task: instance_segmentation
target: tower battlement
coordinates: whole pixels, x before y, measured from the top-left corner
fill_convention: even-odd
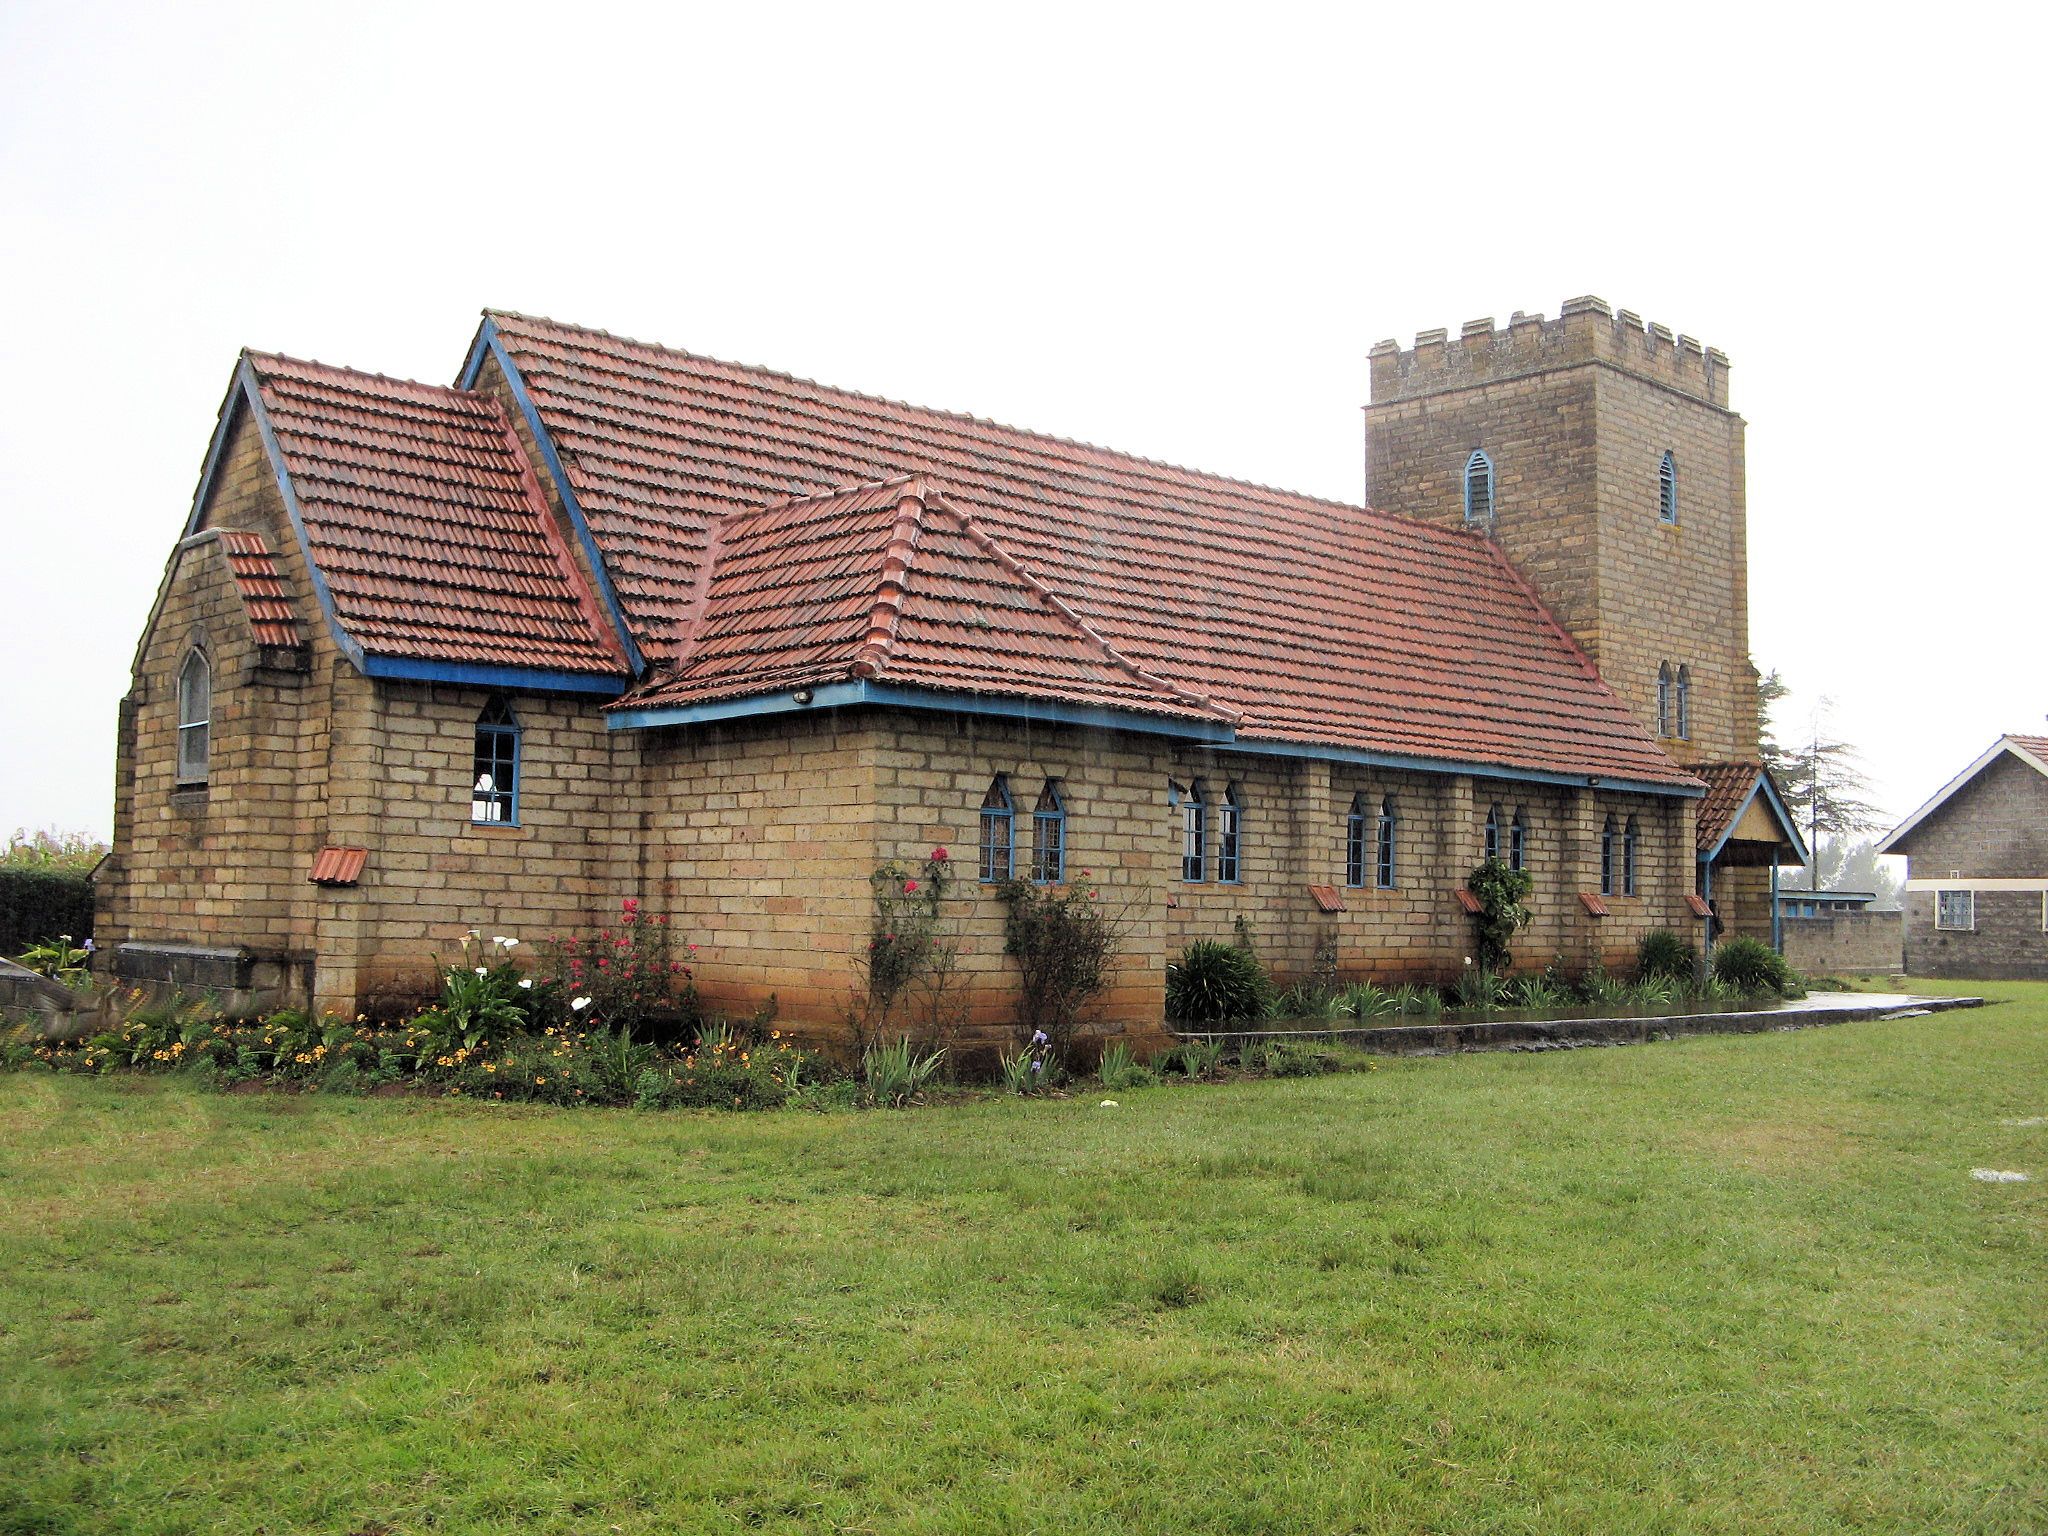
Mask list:
[[[1490,317],[1464,322],[1455,338],[1444,328],[1419,332],[1411,349],[1390,338],[1370,349],[1371,399],[1376,405],[1578,365],[1604,363],[1725,410],[1728,406],[1728,358],[1718,350],[1626,310],[1613,310],[1602,298],[1584,296],[1566,300],[1557,319],[1517,311],[1503,329]]]

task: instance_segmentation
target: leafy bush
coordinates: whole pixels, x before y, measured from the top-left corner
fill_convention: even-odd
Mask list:
[[[1296,984],[1277,996],[1269,1005],[1271,1016],[1312,1021],[1330,1021],[1340,1016],[1339,995],[1314,980]]]
[[[1761,941],[1746,936],[1722,940],[1713,953],[1713,972],[1716,978],[1745,994],[1783,997],[1795,990],[1796,979],[1782,956]]]
[[[1621,1007],[1629,1005],[1634,1001],[1629,983],[1608,973],[1602,966],[1595,965],[1580,979],[1579,992],[1588,1004],[1601,1007]]]
[[[926,1032],[937,1037],[955,1023],[946,999],[957,955],[939,936],[941,905],[951,883],[951,862],[947,848],[934,848],[915,873],[892,861],[881,863],[870,876],[872,903],[869,944],[854,960],[864,983],[848,1018],[855,1052],[863,1055],[898,1021],[899,1011],[921,1002]]]
[[[1180,1023],[1208,1023],[1258,1019],[1265,1014],[1271,985],[1255,956],[1244,948],[1201,940],[1187,947],[1179,961],[1169,965],[1166,980],[1166,1007],[1168,1019]]]
[[[1683,982],[1692,981],[1697,969],[1697,951],[1692,943],[1677,933],[1664,929],[1656,929],[1645,935],[1638,946],[1637,959],[1638,978],[1662,978]]]
[[[54,867],[0,864],[0,954],[12,956],[27,946],[60,934],[81,945],[93,934],[94,911],[92,889],[85,873]]]
[[[1105,1089],[1118,1090],[1147,1086],[1157,1081],[1157,1074],[1136,1060],[1129,1048],[1124,1042],[1116,1041],[1105,1047],[1098,1068],[1098,1078]]]
[[[1443,1007],[1443,997],[1434,987],[1413,983],[1403,983],[1391,992],[1397,1014],[1433,1017],[1440,1013]]]
[[[1273,1077],[1295,1077],[1321,1075],[1338,1069],[1335,1058],[1315,1046],[1293,1041],[1271,1040],[1253,1040],[1240,1050],[1240,1065],[1247,1071],[1260,1072]]]
[[[74,948],[71,935],[67,933],[54,938],[31,944],[16,958],[17,963],[38,974],[76,988],[87,983],[91,940],[87,940],[87,948]]]
[[[58,832],[54,827],[32,831],[19,827],[0,848],[0,868],[51,871],[87,875],[109,851],[109,844],[85,832]]]
[[[1013,1053],[997,1053],[1003,1084],[1010,1093],[1028,1095],[1046,1091],[1055,1085],[1060,1068],[1058,1059],[1052,1052],[1048,1035],[1038,1030],[1026,1046]]]
[[[1486,1011],[1498,1006],[1504,995],[1505,979],[1486,966],[1467,966],[1461,973],[1453,989],[1454,1002],[1459,1009],[1475,1011]]]
[[[1336,1010],[1339,1015],[1359,1019],[1375,1018],[1400,1012],[1399,996],[1366,980],[1352,984],[1341,991],[1336,997]]]
[[[1480,971],[1504,975],[1512,963],[1511,945],[1514,935],[1529,924],[1533,915],[1525,902],[1533,889],[1533,878],[1527,870],[1517,870],[1498,858],[1486,860],[1468,876],[1467,888],[1481,906],[1474,919]]]
[[[689,966],[673,958],[673,934],[665,916],[644,912],[638,898],[622,898],[617,923],[586,939],[572,937],[544,946],[541,972],[532,990],[540,995],[521,1005],[537,1025],[562,1021],[570,1011],[583,1016],[573,1021],[586,1028],[599,1024],[645,1037],[649,1023],[680,1017],[685,1029],[694,1023],[695,999]],[[491,940],[508,953],[517,940]],[[481,945],[481,936],[472,931],[471,938]]]
[[[907,1037],[901,1037],[893,1044],[872,1045],[862,1056],[861,1069],[864,1102],[874,1107],[903,1107],[922,1091],[936,1074],[947,1053],[944,1047],[928,1053],[919,1053],[912,1048]]]
[[[1556,1011],[1570,1006],[1575,1000],[1570,989],[1546,972],[1514,979],[1506,988],[1506,999],[1511,1006],[1531,1011],[1548,1012]]]
[[[1017,960],[1021,974],[1021,1023],[1031,1034],[1045,1034],[1055,1055],[1064,1061],[1070,1054],[1074,1033],[1087,1007],[1109,984],[1112,963],[1121,950],[1124,925],[1104,909],[1087,870],[1081,870],[1078,882],[1063,888],[1012,880],[999,887],[998,894],[1007,907],[1005,952]]]

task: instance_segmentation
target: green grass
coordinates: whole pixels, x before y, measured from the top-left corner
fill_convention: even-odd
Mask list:
[[[0,1532],[1516,1532],[2040,1532],[2048,1523],[2048,1129],[2000,1123],[2048,1113],[2048,987],[1991,985],[2007,1005],[1970,1013],[1621,1049],[1391,1061],[1375,1074],[1122,1091],[1119,1102],[994,1100],[895,1115],[661,1114],[203,1092],[174,1079],[0,1078]],[[1972,1166],[2029,1169],[2035,1184],[1975,1184]]]

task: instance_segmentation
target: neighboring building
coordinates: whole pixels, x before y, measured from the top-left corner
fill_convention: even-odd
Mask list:
[[[1898,910],[1872,910],[1878,893],[1779,887],[1778,896],[1780,950],[1795,969],[1811,976],[1843,976],[1863,974],[1896,974],[1903,968],[1902,915]]]
[[[2048,978],[2048,736],[2005,735],[1878,845],[1879,854],[1905,854],[1909,873],[1904,888],[1905,970],[1912,975],[1982,979]]]
[[[1524,960],[1623,964],[1652,927],[1698,932],[1709,896],[1731,929],[1771,927],[1767,869],[1806,856],[1757,757],[1753,672],[1747,661],[1742,433],[1720,355],[1588,298],[1541,317],[1373,348],[1366,463],[1378,511],[1288,493],[543,320],[490,311],[452,389],[251,353],[241,359],[123,701],[115,842],[99,934],[121,973],[354,1010],[406,1007],[471,926],[528,936],[593,929],[628,895],[648,898],[689,932],[707,1005],[737,1011],[776,995],[786,1020],[827,1029],[856,987],[876,864],[953,850],[963,975],[975,1019],[999,1025],[1014,1002],[996,880],[1088,878],[1130,923],[1108,1020],[1156,1026],[1168,958],[1247,919],[1283,975],[1333,950],[1344,976],[1450,978],[1473,948],[1461,887],[1488,851],[1527,866],[1536,880]]]
[[[1857,914],[1866,911],[1877,898],[1877,893],[1789,888],[1780,886],[1776,894],[1781,919],[1811,919],[1843,914]]]

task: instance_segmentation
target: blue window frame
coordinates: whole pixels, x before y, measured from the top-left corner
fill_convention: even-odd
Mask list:
[[[1239,883],[1241,878],[1242,812],[1236,785],[1227,783],[1223,800],[1218,808],[1217,879],[1220,883]]]
[[[504,696],[492,696],[479,714],[474,730],[473,777],[471,819],[474,824],[517,825],[521,784],[520,761],[521,730]]]
[[[1511,868],[1519,871],[1528,868],[1528,856],[1529,827],[1523,807],[1517,805],[1511,825],[1508,863]]]
[[[1383,799],[1377,821],[1376,882],[1379,889],[1392,889],[1396,886],[1397,864],[1396,836],[1397,832],[1397,817],[1395,803],[1390,795]]]
[[[1032,881],[1041,884],[1057,884],[1063,881],[1066,849],[1065,830],[1066,811],[1056,781],[1048,780],[1036,802],[1033,815]]]
[[[992,780],[983,800],[980,811],[979,876],[981,883],[1000,883],[1014,878],[1014,808],[1005,777],[999,773]]]
[[[1354,794],[1347,819],[1345,847],[1345,883],[1348,887],[1362,888],[1366,882],[1368,824],[1369,820],[1366,797],[1360,792]]]
[[[1674,525],[1678,522],[1678,492],[1677,473],[1674,456],[1668,449],[1662,456],[1659,472],[1659,519],[1664,523]]]
[[[1637,872],[1639,837],[1637,818],[1632,815],[1627,819],[1624,832],[1622,868],[1622,886],[1624,895],[1633,896],[1637,894]]]
[[[1203,783],[1197,779],[1191,785],[1181,804],[1183,859],[1182,879],[1189,884],[1203,881],[1206,861],[1207,817],[1206,797]]]
[[[1656,711],[1658,736],[1669,737],[1674,734],[1673,687],[1674,679],[1670,663],[1660,663],[1657,686],[1657,700]]]
[[[1464,517],[1467,525],[1492,526],[1495,508],[1495,489],[1494,466],[1489,456],[1482,450],[1475,449],[1466,462],[1464,474]]]
[[[1681,665],[1676,673],[1675,696],[1675,735],[1682,739],[1690,739],[1691,718],[1690,713],[1690,673],[1688,665]]]
[[[1501,806],[1494,804],[1489,810],[1485,825],[1484,856],[1486,861],[1498,861],[1502,854],[1502,834],[1503,822]]]
[[[1617,826],[1615,817],[1610,813],[1604,820],[1601,842],[1601,859],[1600,890],[1603,895],[1615,894],[1616,852],[1616,840]]]

